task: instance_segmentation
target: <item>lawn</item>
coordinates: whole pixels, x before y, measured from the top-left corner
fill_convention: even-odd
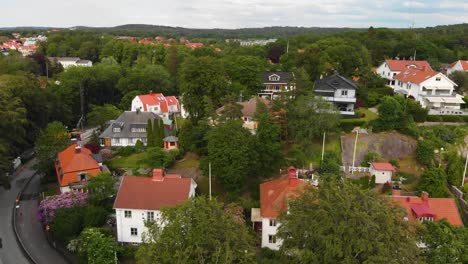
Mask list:
[[[328,134],[326,135],[325,146],[325,153],[330,152],[335,152],[340,158],[341,156],[341,150],[340,135],[338,134]],[[313,153],[310,159],[315,169],[320,164],[323,140],[322,138],[320,139],[314,139],[312,142],[311,148],[313,151]]]
[[[372,120],[377,119],[378,115],[375,113],[366,108],[362,108],[362,107],[355,110],[357,116],[361,116],[363,113],[365,116],[361,118],[356,118],[359,120],[363,120],[367,122],[371,121]]]
[[[133,171],[137,171],[138,169],[148,167],[143,161],[145,157],[145,153],[144,152],[142,153],[138,153],[127,156],[128,157],[117,156],[108,161],[107,162],[107,166],[108,166],[110,170],[114,170],[118,168],[129,168],[133,170]]]

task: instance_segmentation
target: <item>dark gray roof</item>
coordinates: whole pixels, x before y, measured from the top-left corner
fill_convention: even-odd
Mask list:
[[[132,132],[131,129],[137,127],[146,128],[147,123],[149,119],[161,119],[157,114],[150,112],[144,112],[124,111],[115,121],[111,121],[111,123],[103,133],[98,137],[103,138],[146,138],[146,132]],[[121,132],[113,132],[113,128],[117,128],[117,127],[121,128]]]
[[[352,81],[345,78],[337,73],[335,73],[322,79],[316,80],[314,84],[314,90],[329,90],[334,91],[338,89],[357,89],[357,87]]]
[[[167,136],[169,137],[165,137],[163,140],[166,142],[177,142],[178,140],[178,138],[174,136]]]
[[[263,71],[262,76],[263,83],[285,83],[283,84],[294,82],[294,73],[290,72],[264,72]],[[277,75],[279,78],[280,79],[276,81],[269,78],[273,75]]]

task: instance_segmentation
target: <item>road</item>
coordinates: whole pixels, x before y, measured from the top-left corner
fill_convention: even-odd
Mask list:
[[[0,235],[3,239],[3,249],[0,249],[0,264],[30,264],[24,255],[14,235],[11,221],[13,205],[17,195],[30,177],[34,177],[24,191],[24,197],[20,204],[17,215],[17,227],[18,233],[22,240],[24,245],[36,263],[42,264],[43,263],[65,264],[66,262],[61,255],[50,246],[47,241],[41,226],[36,217],[37,208],[38,204],[36,198],[40,188],[40,178],[31,167],[33,163],[32,161],[21,168],[12,181],[12,188],[8,191],[0,190],[0,217],[9,221],[2,221],[0,227]]]
[[[14,177],[11,183],[11,190],[5,190],[0,186],[0,237],[2,240],[3,248],[0,249],[0,264],[28,264],[30,263],[26,258],[21,250],[20,245],[18,245],[16,238],[14,234],[11,220],[13,208],[17,194],[21,191],[21,189],[26,183],[27,179],[33,175],[35,171],[28,170],[24,170]]]

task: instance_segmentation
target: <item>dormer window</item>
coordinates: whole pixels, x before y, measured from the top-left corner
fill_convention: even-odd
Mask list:
[[[434,219],[433,217],[421,217],[417,219],[421,222],[421,223],[427,221],[431,222],[435,220]]]
[[[280,79],[280,77],[278,75],[274,74],[269,76],[269,81],[279,81]]]
[[[121,132],[121,128],[119,127],[114,127],[113,130],[114,133],[120,133]]]

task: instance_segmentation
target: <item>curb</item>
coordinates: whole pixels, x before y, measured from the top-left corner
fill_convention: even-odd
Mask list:
[[[17,241],[20,246],[20,248],[23,253],[29,261],[31,263],[36,264],[40,264],[32,258],[32,256],[26,249],[23,242],[18,233],[16,226],[16,213],[17,211],[16,206],[16,202],[15,202],[13,207],[12,222],[13,230]],[[17,196],[17,199],[21,200],[24,190],[26,189],[31,181],[37,174],[37,172],[35,172],[27,181],[26,183],[20,191]]]

